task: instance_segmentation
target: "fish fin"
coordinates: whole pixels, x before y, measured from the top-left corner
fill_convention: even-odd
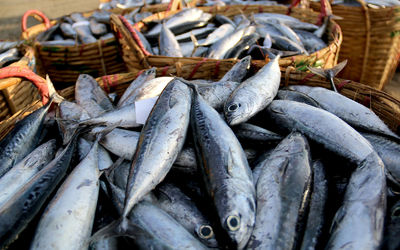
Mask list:
[[[57,93],[52,82],[51,81],[49,75],[46,74],[46,82],[49,93],[49,98],[53,99],[54,102],[59,104],[60,103],[65,100],[64,98]]]
[[[233,176],[234,173],[233,172],[234,165],[233,158],[234,160],[233,155],[233,153],[231,149],[229,148],[228,158],[227,163],[227,171],[230,176]]]
[[[329,75],[328,70],[327,70],[320,68],[308,67],[308,68],[311,72],[324,78],[325,78],[329,79]]]
[[[335,76],[340,72],[344,69],[343,68],[347,65],[348,60],[347,59],[339,63],[335,66],[330,69],[332,72],[333,76]]]
[[[108,126],[105,127],[105,128],[100,131],[95,133],[96,140],[97,142],[99,141],[112,131],[119,126],[120,122],[119,123]]]
[[[281,56],[283,54],[278,50],[267,48],[265,48],[265,52],[267,53],[269,58],[272,59],[276,59],[277,57],[278,61]]]

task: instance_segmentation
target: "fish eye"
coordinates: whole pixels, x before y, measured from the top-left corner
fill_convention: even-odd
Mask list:
[[[228,108],[229,109],[227,110],[232,112],[237,110],[241,105],[239,104],[233,103],[235,104],[231,104]]]
[[[396,207],[393,211],[392,213],[392,217],[400,217],[400,207]]]
[[[199,236],[204,239],[208,239],[212,237],[214,235],[213,230],[211,227],[212,226],[206,225],[202,225],[200,228],[199,232]]]
[[[226,221],[227,226],[230,231],[235,231],[239,229],[240,227],[240,218],[237,216],[229,216]]]

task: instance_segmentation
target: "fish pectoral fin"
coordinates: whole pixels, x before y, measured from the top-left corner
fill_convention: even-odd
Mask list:
[[[337,74],[343,70],[343,69],[347,64],[348,60],[347,59],[339,63],[335,66],[330,69],[333,75],[334,76],[338,75]]]
[[[227,173],[231,176],[233,176],[234,162],[233,153],[231,149],[229,148],[227,163]]]
[[[171,96],[169,100],[169,108],[171,109],[178,103],[178,99],[176,97],[172,96]]]

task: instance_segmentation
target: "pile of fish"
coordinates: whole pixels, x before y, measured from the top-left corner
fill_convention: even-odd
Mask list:
[[[217,6],[236,5],[256,5],[275,6],[287,6],[281,3],[283,1],[266,0],[260,1],[254,0],[256,1],[246,0],[235,0],[231,1],[227,0],[206,0],[205,3],[202,3],[203,6]]]
[[[280,52],[282,56],[291,56],[301,54],[307,55],[322,49],[328,45],[322,39],[327,27],[328,21],[319,27],[313,24],[303,22],[291,16],[274,13],[257,13],[249,16],[241,15],[235,16],[232,20],[218,13],[215,17],[197,8],[186,8],[178,13],[158,22],[154,25],[148,22],[149,29],[141,34],[138,30],[137,33],[145,49],[151,54],[175,57],[190,57],[190,56],[211,58],[215,59],[240,58],[250,55],[255,59],[264,59],[268,51]]]
[[[20,52],[17,47],[22,44],[22,41],[0,41],[0,68],[5,67],[19,60],[23,56]]]
[[[142,7],[148,5],[164,3],[168,3],[171,1],[167,0],[119,0],[111,0],[111,1],[101,3],[100,2],[99,9],[106,10],[118,8],[123,9],[138,7]]]
[[[374,8],[391,7],[396,6],[400,6],[400,1],[398,0],[365,0],[365,3],[370,7]],[[361,4],[356,0],[334,0],[332,3],[332,5],[342,5],[354,7],[361,7]],[[311,0],[314,1],[318,2],[321,0]]]
[[[106,40],[115,36],[111,32],[109,23],[110,13],[105,11],[94,11],[90,17],[85,17],[80,13],[74,13],[68,16],[61,17],[58,23],[39,35],[37,39],[43,46],[72,46],[82,44],[87,44],[96,42],[99,40]]]
[[[208,248],[231,249],[314,249],[319,248],[376,249],[384,245],[395,248],[399,247],[398,231],[399,227],[400,197],[397,191],[400,181],[400,139],[370,109],[329,89],[305,86],[292,86],[279,90],[281,75],[278,55],[251,77],[247,78],[251,57],[244,57],[218,82],[203,80],[188,81],[181,78],[155,76],[155,68],[146,70],[133,81],[120,98],[112,101],[90,75],[80,75],[76,83],[74,102],[64,100],[51,91],[57,106],[56,118],[52,118],[49,103],[17,123],[15,127],[0,143],[0,243],[3,248],[19,238],[12,246],[29,245],[30,249],[87,249],[89,244],[96,249],[123,249],[134,246],[140,249],[204,249]],[[144,112],[143,103],[156,98],[148,117],[142,121],[138,114]]]

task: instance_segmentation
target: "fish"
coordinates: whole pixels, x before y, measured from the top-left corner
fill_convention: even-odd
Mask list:
[[[294,32],[298,35],[301,40],[304,47],[309,53],[313,53],[326,47],[327,47],[327,44],[319,37],[310,32],[304,31],[299,29],[295,29]]]
[[[218,82],[231,81],[241,82],[247,74],[250,68],[251,60],[251,56],[246,56],[236,63]]]
[[[215,17],[216,21],[220,23],[221,25],[221,26],[225,24],[230,24],[234,27],[236,26],[234,22],[232,20],[225,16],[220,14],[216,14]]]
[[[230,58],[237,59],[250,48],[251,45],[255,44],[260,37],[259,37],[258,33],[253,33],[249,35],[244,37],[243,37],[239,43],[229,51],[227,53],[225,56],[226,59]]]
[[[396,139],[400,138],[394,133],[388,127],[372,110],[353,100],[333,91],[324,88],[303,86],[299,85],[300,86],[292,86],[289,88],[303,93],[314,99],[320,106],[320,107],[337,116],[355,128],[391,137]]]
[[[87,44],[96,42],[97,40],[92,34],[90,28],[90,22],[80,13],[74,13],[70,15],[71,19],[76,23],[72,24],[72,28],[76,31],[78,39],[84,44]]]
[[[89,240],[92,230],[98,197],[99,191],[99,179],[100,173],[98,165],[98,142],[96,141],[87,155],[74,169],[61,186],[49,204],[41,217],[31,245],[31,249],[45,249],[49,248],[66,249],[79,249],[88,248],[89,244]]]
[[[224,105],[224,104],[230,95],[240,84],[239,82],[233,81],[219,81],[214,83],[213,83],[208,86],[200,86],[199,89],[199,93],[210,106],[218,110],[222,110]]]
[[[216,42],[233,32],[235,28],[234,25],[233,25],[229,23],[225,23],[227,24],[223,24],[210,33],[204,41],[198,44],[200,45],[197,46],[208,46],[215,43]]]
[[[45,41],[41,42],[41,45],[44,46],[75,46],[77,44],[75,40],[69,39],[63,39],[65,40],[53,41]]]
[[[243,82],[235,89],[227,100],[224,106],[224,113],[226,120],[229,125],[236,125],[247,121],[257,113],[270,104],[277,94],[280,82],[281,74],[279,66],[279,55],[278,55],[264,66],[253,76]]]
[[[328,196],[328,183],[326,177],[324,166],[321,161],[318,160],[312,163],[313,181],[313,185],[310,204],[309,213],[305,227],[304,234],[301,245],[300,249],[305,250],[312,249],[316,249],[321,246],[322,240],[321,238],[325,222],[325,209]]]
[[[165,24],[166,23],[163,23],[159,39],[159,46],[160,50],[159,51],[160,55],[174,57],[183,57],[179,44],[173,33],[169,30]]]
[[[137,101],[154,97],[160,95],[163,90],[168,84],[169,82],[173,80],[173,77],[157,77],[153,79],[151,79],[136,87],[129,96],[130,101],[125,103],[125,105],[134,101]]]
[[[208,23],[206,27],[192,30],[192,31],[187,32],[176,36],[176,40],[180,43],[182,42],[186,42],[191,41],[191,35],[193,35],[197,38],[195,39],[202,39],[208,37],[209,34],[216,30],[215,25],[211,23]]]
[[[21,41],[0,41],[0,53],[4,53],[3,52],[15,47],[16,47],[22,44],[25,41],[19,40]]]
[[[197,172],[197,163],[196,158],[195,149],[191,147],[185,147],[187,148],[183,148],[179,154],[175,162],[173,168],[175,168],[176,170],[177,166],[183,167],[178,169],[185,169],[182,171],[188,171],[188,172],[193,174]]]
[[[264,165],[259,177],[256,188],[257,203],[256,222],[250,240],[247,245],[247,249],[295,249],[298,236],[295,228],[304,214],[307,204],[307,200],[310,194],[310,186],[312,177],[311,164],[311,159],[307,140],[304,136],[297,132],[293,132],[286,137],[274,150],[262,164]]]
[[[15,62],[15,61],[19,60],[19,52],[17,48],[12,48],[0,54],[0,67],[4,67],[7,64],[11,62]]]
[[[296,28],[310,31],[314,31],[318,29],[318,26],[310,23],[303,22],[298,19],[291,16],[282,14],[274,13],[257,13],[253,14],[253,16],[254,20],[259,24],[270,23],[272,19],[275,22],[279,21],[293,29],[297,29]]]
[[[104,23],[100,23],[95,20],[97,19],[91,18],[89,20],[90,25],[89,23],[90,30],[94,36],[99,36],[103,35],[107,33],[107,27]]]
[[[2,191],[0,194],[0,208],[8,200],[12,198],[17,191],[26,183],[35,176],[35,174],[41,170],[45,166],[54,158],[56,149],[56,140],[52,139],[38,147],[29,154],[22,160],[7,172],[0,180],[0,187]]]
[[[98,22],[100,23],[104,23],[109,24],[110,22],[110,17],[111,13],[106,11],[94,11],[91,16],[93,18]]]
[[[77,36],[77,34],[75,30],[73,29],[71,24],[64,22],[60,24],[60,28],[62,33],[65,37],[75,39]]]
[[[332,89],[336,92],[338,92],[336,88],[336,86],[333,80],[333,79],[347,64],[347,60],[344,60],[333,67],[328,69],[324,69],[312,67],[307,67],[311,72],[327,79],[331,83]]]
[[[216,43],[212,44],[208,51],[207,58],[218,59],[224,59],[225,56],[227,52],[239,42],[242,38],[244,36],[247,34],[251,34],[255,31],[255,27],[253,26],[248,26],[240,29],[236,29],[235,31],[224,37]]]
[[[159,183],[161,182],[169,171],[178,154],[182,148],[186,137],[186,134],[189,124],[191,96],[190,89],[178,79],[174,79],[167,86],[161,94],[153,108],[141,132],[130,171],[129,176],[123,213],[121,217],[125,218],[129,213],[133,207],[138,202]]]
[[[36,148],[37,144],[38,144],[45,117],[50,107],[51,102],[50,100],[47,104],[40,108],[35,111],[16,123],[14,127],[0,142],[0,177],[4,176],[11,168]]]
[[[194,87],[194,94],[192,103],[191,120],[190,119],[196,149],[197,161],[202,172],[207,189],[209,195],[213,201],[217,211],[220,223],[234,245],[239,249],[244,248],[251,234],[255,221],[255,192],[251,172],[244,151],[231,129],[214,109],[208,105]]]
[[[0,247],[4,248],[14,241],[22,231],[26,228],[28,224],[40,210],[46,200],[62,179],[70,165],[75,149],[77,133],[70,142],[60,154],[47,165],[43,168],[10,199],[4,205],[0,207]]]
[[[176,186],[170,183],[165,183],[157,188],[158,198],[158,205],[184,227],[187,231],[192,233],[197,238],[206,246],[212,248],[217,248],[218,244],[214,234],[213,229],[210,222],[199,210],[191,199],[191,198],[186,195]]]
[[[277,22],[271,22],[271,24],[275,27],[286,37],[292,41],[299,45],[303,52],[304,51],[307,56],[308,54],[308,53],[304,47],[304,45],[302,42],[302,41],[296,32],[293,31],[290,27],[279,21]]]
[[[98,167],[100,171],[107,169],[114,164],[107,150],[105,150],[100,144],[98,147]],[[79,160],[81,161],[86,157],[93,145],[93,143],[86,140],[82,137],[79,140],[78,144]]]
[[[91,117],[96,117],[106,112],[114,109],[113,105],[104,91],[100,87],[93,77],[89,75],[85,74],[80,74],[76,82],[75,89],[75,97],[76,103],[88,112]]]
[[[166,27],[168,28],[173,32],[178,28],[183,27],[181,26],[186,25],[191,22],[195,22],[197,23],[199,18],[202,16],[203,12],[202,10],[195,8],[187,8],[168,18],[165,23]],[[162,24],[158,24],[148,32],[144,35],[147,37],[158,37],[161,32],[162,26]]]
[[[148,81],[154,79],[156,76],[156,68],[153,67],[153,68],[146,70],[141,74],[133,81],[131,83],[128,87],[124,92],[118,102],[117,106],[118,108],[131,103],[134,103],[135,97],[133,101],[129,101],[130,99],[131,94],[138,88],[145,85],[144,84]]]

